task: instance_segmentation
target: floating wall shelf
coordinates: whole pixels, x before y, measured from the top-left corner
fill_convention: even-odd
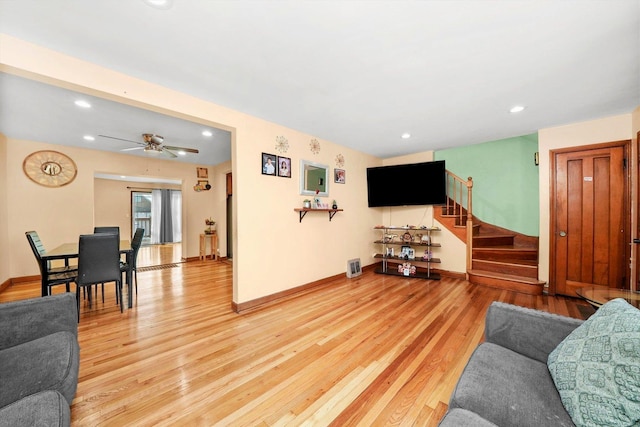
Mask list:
[[[331,220],[336,213],[339,212],[343,211],[343,209],[324,209],[302,208],[294,208],[294,212],[295,211],[299,213],[299,222],[302,222],[302,220],[307,213],[308,212],[328,212],[329,216],[329,221],[332,221]]]

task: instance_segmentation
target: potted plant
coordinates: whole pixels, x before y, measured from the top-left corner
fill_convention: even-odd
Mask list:
[[[212,234],[215,232],[215,228],[216,222],[210,218],[206,218],[208,219],[205,219],[205,223],[207,226],[207,227],[204,232],[206,233],[204,234]]]

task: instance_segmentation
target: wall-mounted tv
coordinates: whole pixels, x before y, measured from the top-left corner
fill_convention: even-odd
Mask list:
[[[445,161],[428,162],[367,168],[368,207],[374,207],[416,205],[438,205],[447,203]]]

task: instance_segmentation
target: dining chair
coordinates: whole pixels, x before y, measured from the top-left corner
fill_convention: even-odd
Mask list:
[[[119,241],[120,231],[119,226],[97,226],[95,227],[94,228],[94,234],[108,233],[112,233],[117,235]]]
[[[130,264],[123,262],[120,263],[120,268],[122,273],[124,274],[130,271],[133,273],[133,279],[135,283],[135,290],[137,296],[137,258],[138,252],[141,246],[144,235],[144,228],[137,228],[135,232],[131,241],[131,245],[132,251]]]
[[[105,233],[97,233],[99,234],[81,235],[79,238],[79,251],[76,296],[78,311],[78,322],[79,320],[80,298],[80,288],[89,288],[88,296],[89,304],[91,308],[91,296],[90,287],[93,285],[102,284],[111,282],[115,282],[117,300],[120,305],[121,312],[123,312],[122,291],[122,284],[120,266],[119,241],[117,234]]]
[[[36,259],[40,270],[41,275],[46,276],[47,294],[51,295],[51,287],[58,285],[65,284],[66,292],[70,292],[70,283],[75,281],[78,271],[76,267],[71,266],[51,267],[51,263],[48,261],[45,270],[40,256],[46,252],[45,248],[36,231],[27,231],[25,234]]]
[[[95,226],[94,229],[94,234],[109,233],[115,234],[118,236],[118,240],[119,242],[120,231],[119,226]],[[101,284],[102,292],[102,302],[104,302],[104,284]],[[97,297],[98,290],[98,286],[96,284],[95,289],[95,296]]]

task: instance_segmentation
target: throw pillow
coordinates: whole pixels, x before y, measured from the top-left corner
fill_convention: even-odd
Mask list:
[[[577,426],[640,426],[640,311],[622,299],[615,299],[605,304],[594,314],[561,342],[549,355],[547,364],[551,375],[561,397],[563,405]]]

